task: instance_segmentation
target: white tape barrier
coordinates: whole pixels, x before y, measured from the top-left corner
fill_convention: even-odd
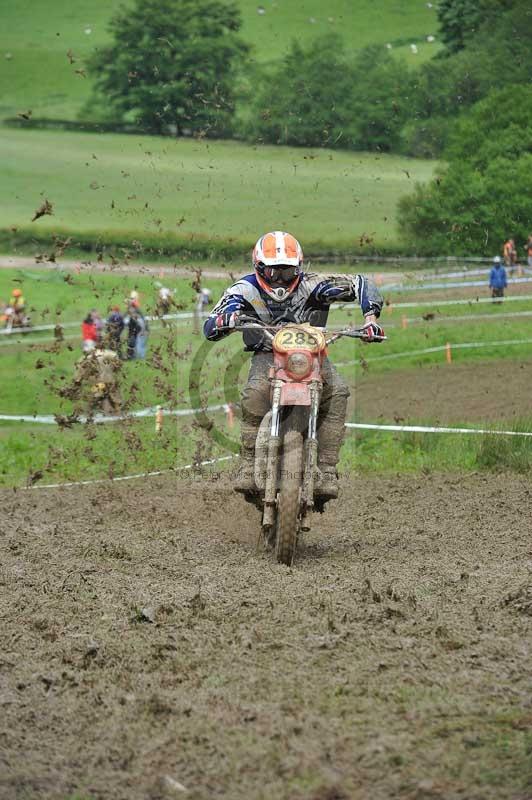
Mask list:
[[[532,344],[532,339],[515,339],[513,340],[501,340],[486,342],[449,343],[451,351],[455,349],[460,349],[507,346],[526,344]],[[406,351],[395,353],[385,354],[367,359],[363,359],[369,364],[375,361],[385,360],[417,356],[421,355],[447,351],[449,349],[447,344],[443,345],[418,350]],[[344,362],[334,362],[337,367],[351,366],[359,363],[359,358]]]
[[[440,289],[446,289],[470,287],[486,287],[486,281],[460,281],[462,282],[432,283],[410,286],[406,286],[403,284],[385,284],[380,287],[381,291],[394,291],[402,293],[407,292],[424,291]],[[508,278],[508,286],[516,284],[532,283],[532,277],[523,277],[519,278]]]
[[[414,280],[419,281],[460,278],[478,275],[489,275],[491,271],[491,268],[479,269],[469,269],[465,267],[461,271],[426,274],[419,274],[414,277],[411,272],[408,276],[413,278]],[[532,269],[523,266],[517,267],[516,265],[515,269],[520,271],[525,274],[532,274]]]
[[[371,424],[367,423],[346,423],[346,428],[402,432],[439,433],[468,434],[500,435],[511,436],[532,437],[532,432],[504,431],[500,430],[478,429],[447,427],[440,427],[420,426]]]
[[[133,418],[146,418],[155,417],[158,411],[157,407],[150,407],[125,414],[111,416],[101,415],[96,415],[90,418],[86,416],[79,416],[72,422],[81,423],[85,423],[90,421],[96,424],[109,423],[113,423]],[[57,424],[57,420],[55,415],[12,415],[0,414],[0,421],[19,422],[26,422],[44,424]],[[228,404],[220,404],[197,409],[188,408],[186,409],[161,410],[164,416],[188,416],[203,412],[228,411]],[[59,417],[63,416],[58,414]]]
[[[457,305],[465,305],[476,306],[477,304],[490,303],[494,302],[491,297],[485,297],[481,298],[457,299],[448,300],[412,301],[393,303],[384,306],[383,311],[389,313],[398,308],[439,307]],[[503,303],[527,301],[532,300],[532,295],[516,295],[514,296],[507,296],[503,298]],[[335,307],[337,308],[349,308],[348,304],[344,304]],[[331,306],[332,310],[335,306]]]
[[[49,331],[54,331],[58,325],[62,328],[81,328],[81,322],[60,322],[56,325],[52,324],[41,325],[22,328],[18,327],[11,329],[4,328],[0,329],[0,335],[13,335],[19,333],[27,333]],[[169,314],[161,316],[145,316],[145,320],[154,323],[160,323],[163,321],[170,321],[180,319],[192,319],[197,316],[201,318],[207,316],[203,313],[191,312],[185,312],[181,313]]]
[[[422,349],[377,355],[365,360],[369,363],[384,360],[392,360],[400,358],[414,357],[446,351],[456,349],[473,349],[478,348],[512,346],[526,344],[532,344],[532,339],[515,339],[484,342],[451,343]],[[143,418],[156,417],[157,407],[149,407],[125,414],[111,416],[99,415],[92,416],[91,421],[97,424],[110,423],[132,418]],[[45,424],[57,424],[56,415],[16,415],[0,414],[0,421],[17,422],[25,422]],[[203,411],[207,412],[224,410],[227,414],[229,408],[228,404],[220,404],[198,409],[187,408],[183,409],[162,410],[164,415],[179,416],[189,416]],[[341,368],[355,365],[360,363],[360,359],[354,359],[343,362],[335,362],[336,367]],[[90,419],[85,416],[79,416],[75,422],[85,423]]]
[[[475,434],[532,437],[532,432],[523,432],[479,429],[444,427],[387,425],[363,423],[346,423],[345,428],[350,429],[361,429],[398,432],[440,433],[457,434]],[[71,487],[126,481],[172,473],[178,474],[182,471],[188,471],[201,466],[207,466],[225,461],[232,460],[235,456],[229,455],[203,461],[198,464],[189,464],[171,469],[148,472],[110,478],[92,479],[80,481],[38,485],[22,488],[39,489],[72,488]]]
[[[467,314],[451,316],[443,315],[434,320],[430,320],[431,324],[442,324],[465,320],[470,321],[485,320],[489,319],[494,321],[506,318],[523,317],[532,316],[532,311],[508,312],[503,312],[499,310],[494,314]],[[408,307],[438,307],[442,305],[448,305],[463,304],[461,301],[448,303],[444,302],[416,303],[398,303],[383,309],[387,317],[385,323],[386,329],[398,327],[395,323],[389,321],[389,316],[395,308]],[[24,341],[20,339],[4,341],[0,341],[0,346],[11,346],[20,344],[32,346],[54,341],[54,337],[40,337],[28,339]],[[425,323],[428,321],[422,317],[405,317],[407,324]],[[77,334],[70,334],[63,338],[72,340],[80,338]],[[528,299],[524,298],[505,298],[505,301],[515,300]],[[492,302],[492,299],[475,301],[474,302]],[[462,301],[466,304],[473,305],[472,301]],[[337,329],[328,328],[331,333]],[[348,306],[342,306],[343,310]],[[331,310],[335,310],[334,305]]]
[[[493,314],[479,314],[443,315],[430,319],[430,322],[437,325],[442,323],[459,322],[466,320],[471,322],[475,322],[479,320],[488,320],[497,321],[501,319],[525,317],[532,316],[532,309],[528,311],[504,312],[499,310]],[[422,316],[418,317],[405,318],[408,323],[427,322],[427,319]],[[386,327],[390,327],[390,323],[386,323]]]
[[[196,464],[188,464],[176,468],[135,474],[110,478],[84,480],[84,481],[58,483],[52,484],[36,485],[29,487],[20,487],[27,489],[41,489],[64,488],[105,483],[126,481],[136,479],[164,475],[162,474],[177,473],[181,471],[187,471],[216,463],[233,459],[234,455],[231,455],[203,461]]]
[[[415,317],[401,317],[401,324],[387,320],[384,323],[386,331],[399,327],[403,328],[408,325],[425,324],[436,326],[451,324],[457,322],[463,322],[474,323],[480,320],[489,320],[496,322],[502,319],[508,319],[528,317],[532,317],[532,309],[529,311],[507,312],[502,312],[498,311],[494,314],[474,314],[446,315],[432,316],[429,321],[425,316]]]
[[[393,309],[404,308],[433,307],[440,307],[454,305],[474,305],[482,303],[493,303],[492,297],[481,298],[459,299],[436,301],[395,302],[384,306],[383,312],[392,313]],[[0,329],[0,334],[8,334],[15,337],[19,334],[23,335],[36,332],[54,330],[55,326],[49,325],[23,329],[19,328],[12,331]],[[21,343],[30,345],[54,341],[55,337],[32,338],[26,340],[16,339],[5,341],[0,341],[0,346],[8,346]],[[503,303],[527,301],[532,300],[532,295],[518,295],[504,297]],[[353,304],[331,304],[330,311],[353,310]],[[163,319],[167,320],[171,319],[194,318],[194,313],[183,313],[185,314],[166,315]],[[61,327],[79,327],[79,323],[63,323]],[[81,339],[79,335],[66,335],[65,339]],[[162,318],[154,318],[157,320]]]
[[[413,280],[421,282],[423,281],[447,279],[462,278],[481,275],[487,275],[491,272],[489,268],[475,269],[469,269],[465,266],[462,270],[450,272],[438,272],[427,274],[420,273],[419,275],[414,275],[410,272],[409,277]]]
[[[474,323],[480,320],[489,320],[496,322],[502,319],[508,319],[528,317],[532,317],[532,309],[528,311],[506,312],[497,311],[495,314],[472,314],[450,315],[434,315],[428,320],[425,316],[413,317],[401,317],[401,324],[394,322],[388,320],[383,321],[386,331],[399,327],[403,328],[409,325],[424,324],[428,323],[433,326],[438,326],[467,321],[469,323]],[[331,327],[328,331],[335,332]]]

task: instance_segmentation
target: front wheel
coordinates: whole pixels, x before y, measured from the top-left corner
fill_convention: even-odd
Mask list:
[[[299,516],[300,492],[303,480],[303,436],[299,431],[291,430],[286,433],[283,443],[283,454],[281,463],[280,488],[278,496],[276,543],[276,557],[278,562],[290,566],[295,556],[299,526]]]

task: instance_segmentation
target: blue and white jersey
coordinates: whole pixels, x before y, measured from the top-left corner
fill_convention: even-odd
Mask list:
[[[218,330],[215,323],[218,315],[239,311],[270,324],[295,323],[309,322],[320,327],[326,327],[330,306],[334,302],[358,302],[364,315],[373,314],[378,317],[382,308],[383,300],[379,291],[372,281],[361,275],[324,275],[313,273],[302,273],[297,286],[287,299],[281,302],[276,301],[260,288],[255,272],[240,279],[225,291],[223,296],[215,306],[204,324],[204,333],[207,339],[215,341],[229,334],[228,330]],[[243,333],[246,349],[256,351],[271,350],[271,345],[261,333],[256,331],[248,331]]]

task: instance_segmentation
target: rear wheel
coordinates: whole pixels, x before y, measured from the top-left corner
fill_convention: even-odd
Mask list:
[[[291,566],[295,555],[299,525],[299,517],[300,491],[303,479],[303,436],[299,431],[291,430],[286,433],[283,442],[283,453],[281,465],[280,488],[278,496],[276,543],[276,557],[278,562]]]

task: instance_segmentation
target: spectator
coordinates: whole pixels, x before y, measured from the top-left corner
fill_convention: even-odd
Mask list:
[[[145,358],[146,352],[149,329],[147,322],[138,305],[138,302],[133,301],[128,308],[128,313],[124,321],[128,329],[127,342],[127,353],[126,358],[129,360]]]
[[[105,324],[98,310],[93,308],[90,312],[96,329],[97,342],[99,345],[102,341]]]
[[[528,237],[527,242],[525,246],[525,249],[527,253],[527,263],[529,268],[532,268],[532,232]]]
[[[127,345],[126,360],[133,360],[135,357],[137,338],[140,328],[138,321],[137,307],[130,303],[125,319],[124,317],[124,323],[127,328]]]
[[[107,319],[107,340],[109,348],[115,352],[121,357],[121,338],[123,330],[125,326],[123,317],[120,311],[120,306],[114,305]]]
[[[147,345],[149,330],[148,323],[141,311],[137,308],[137,321],[139,328],[136,339],[135,356],[136,359],[144,359],[146,356]]]
[[[513,238],[508,238],[503,246],[503,251],[504,263],[505,267],[509,269],[510,276],[512,276],[514,272],[514,269],[517,263],[517,251],[515,246],[515,242]]]
[[[490,274],[489,285],[491,289],[493,301],[495,303],[502,303],[502,299],[504,296],[504,291],[507,285],[507,279],[505,267],[502,265],[500,256],[495,256]]]
[[[98,339],[97,328],[91,312],[89,312],[86,318],[83,320],[81,328],[82,332],[82,349],[85,354],[95,349]]]
[[[201,287],[197,293],[196,298],[196,302],[194,314],[194,333],[199,333],[199,322],[205,312],[211,303],[211,290],[205,287]]]
[[[157,313],[161,316],[169,313],[172,306],[176,304],[172,296],[173,292],[168,288],[163,286],[159,289],[157,301]]]

